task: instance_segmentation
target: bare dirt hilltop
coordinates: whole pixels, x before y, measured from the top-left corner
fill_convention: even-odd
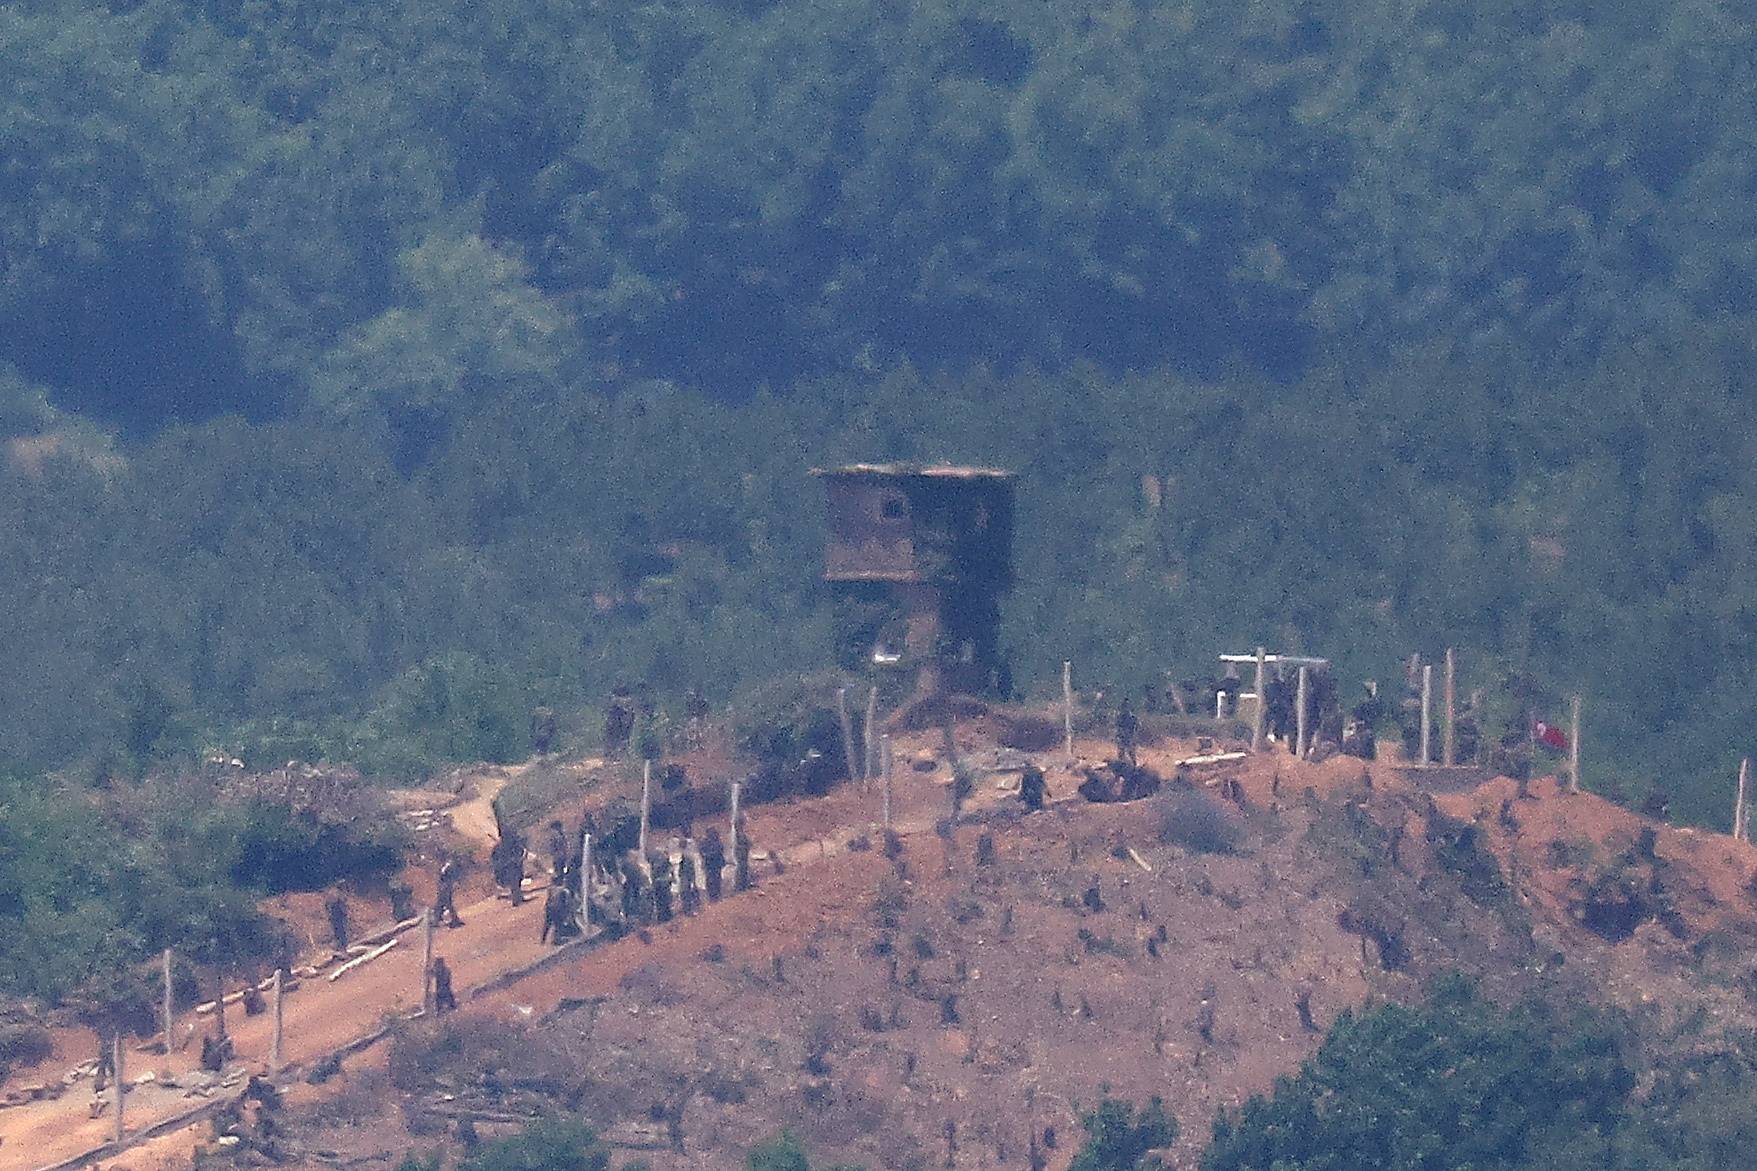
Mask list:
[[[1106,1093],[1138,1100],[1160,1094],[1182,1125],[1176,1164],[1189,1166],[1218,1108],[1234,1105],[1299,1065],[1339,1013],[1375,998],[1415,998],[1426,979],[1457,968],[1497,995],[1532,994],[1621,1005],[1698,1045],[1753,1022],[1754,850],[1723,836],[1668,828],[1547,780],[1432,783],[1421,773],[1345,758],[1309,764],[1275,751],[1188,776],[1147,800],[1095,806],[1075,795],[1080,776],[1057,751],[1032,754],[1049,775],[1051,807],[1025,816],[1006,772],[985,772],[955,828],[944,824],[951,773],[937,733],[898,737],[895,809],[902,850],[883,850],[876,791],[847,783],[825,797],[752,807],[747,824],[760,853],[757,889],[623,939],[571,948],[538,972],[476,996],[440,1023],[402,1023],[319,1086],[289,1079],[287,1166],[392,1166],[408,1150],[461,1152],[463,1134],[511,1133],[537,1113],[579,1113],[625,1154],[664,1169],[733,1167],[747,1147],[789,1127],[825,1159],[887,1168],[1024,1166],[1033,1135],[1057,1169],[1079,1145],[1078,1114]],[[469,990],[542,956],[533,909],[484,898],[439,943]],[[346,1009],[317,995],[289,1000],[289,1036],[325,1036],[408,998],[408,955],[355,985]],[[183,1163],[206,1132],[198,1128],[126,1152],[115,1165],[136,1168]],[[550,771],[555,811],[572,815],[608,782],[586,769]],[[1006,759],[984,718],[957,727],[958,755],[975,764]],[[1170,779],[1196,743],[1170,738],[1142,750],[1142,762]],[[42,1165],[17,1156],[10,1111],[0,1113],[0,1167]],[[1108,745],[1080,741],[1082,762],[1098,763]]]

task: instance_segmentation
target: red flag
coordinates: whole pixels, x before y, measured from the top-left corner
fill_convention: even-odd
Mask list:
[[[1558,751],[1564,751],[1568,749],[1569,743],[1568,737],[1562,729],[1540,720],[1534,722],[1533,729],[1534,738],[1539,742]]]

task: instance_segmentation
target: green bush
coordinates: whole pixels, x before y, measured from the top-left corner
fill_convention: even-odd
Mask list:
[[[1084,1114],[1080,1119],[1087,1138],[1069,1166],[1069,1171],[1153,1171],[1165,1165],[1150,1152],[1175,1142],[1179,1129],[1176,1122],[1165,1110],[1161,1099],[1155,1097],[1140,1111],[1127,1102],[1106,1095],[1095,1110]]]
[[[1162,844],[1175,845],[1196,853],[1213,854],[1234,854],[1243,842],[1243,829],[1234,815],[1216,800],[1202,792],[1174,792],[1161,799],[1157,810],[1159,839]]]
[[[608,1171],[609,1153],[590,1128],[580,1122],[562,1119],[546,1119],[535,1123],[516,1136],[486,1143],[460,1165],[460,1171]]]

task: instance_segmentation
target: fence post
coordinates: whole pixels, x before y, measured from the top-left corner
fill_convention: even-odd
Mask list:
[[[114,1080],[114,1100],[115,1106],[114,1135],[116,1142],[120,1143],[124,1139],[125,1129],[125,1075],[124,1062],[125,1050],[122,1040],[122,1030],[119,1024],[111,1039]]]
[[[1431,762],[1431,717],[1432,665],[1423,663],[1422,667],[1420,737],[1420,766],[1425,767]]]
[[[1443,700],[1444,706],[1444,719],[1442,749],[1442,762],[1445,767],[1453,767],[1456,763],[1455,712],[1455,648],[1447,647],[1445,655]]]
[[[738,886],[737,878],[740,872],[739,860],[740,854],[741,812],[740,808],[741,786],[740,782],[732,782],[731,789],[729,820],[729,866],[733,875],[733,881],[725,886],[732,890],[742,889]]]
[[[892,746],[890,734],[886,734],[882,739],[881,754],[882,796],[882,827],[888,833],[892,828]]]
[[[873,685],[869,691],[869,696],[865,714],[862,749],[862,769],[861,778],[864,791],[868,788],[874,772],[876,753],[874,738],[876,719],[877,688]]]
[[[277,967],[273,975],[272,990],[272,1026],[269,1071],[271,1077],[280,1074],[283,1062],[284,1018],[284,976],[283,969]]]
[[[433,907],[428,907],[423,916],[422,1006],[423,1015],[429,1019],[434,1016],[436,1009],[432,977],[434,944],[436,920]]]
[[[168,1058],[173,1050],[173,1022],[174,1018],[173,975],[173,957],[171,948],[165,948],[162,955],[162,979],[163,983],[161,1012],[164,1052]]]
[[[1298,759],[1304,759],[1307,749],[1308,667],[1303,664],[1298,668],[1296,694],[1296,740],[1294,748],[1294,756]]]
[[[1580,769],[1579,765],[1580,743],[1580,721],[1581,699],[1577,694],[1571,701],[1570,754],[1570,792],[1576,793],[1580,792]]]
[[[638,852],[642,858],[647,858],[651,800],[651,760],[643,760],[643,775],[638,836]]]
[[[1251,748],[1252,752],[1260,752],[1262,745],[1265,719],[1266,655],[1265,648],[1258,646],[1255,653],[1255,669],[1254,684],[1256,693],[1253,719]]]
[[[857,773],[852,734],[852,725],[846,699],[846,687],[840,687],[837,691],[837,708],[844,752],[846,774],[849,779],[856,779]]]
[[[1071,762],[1074,756],[1074,746],[1072,721],[1073,707],[1073,693],[1071,681],[1071,660],[1064,660],[1062,676],[1064,717],[1064,730],[1065,752]]]
[[[592,869],[592,835],[586,832],[582,837],[580,868],[580,913],[578,918],[583,934],[590,936],[592,923],[592,886],[593,882]],[[705,886],[705,875],[700,879]]]
[[[1738,774],[1732,834],[1736,842],[1749,839],[1746,828],[1746,808],[1748,773],[1750,761],[1748,757],[1741,760]]]

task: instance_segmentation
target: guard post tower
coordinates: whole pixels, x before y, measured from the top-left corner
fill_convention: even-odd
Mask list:
[[[892,464],[856,464],[811,472],[826,484],[828,509],[825,578],[837,591],[840,656],[843,668],[863,670],[889,665],[915,673],[914,703],[951,692],[978,693],[988,689],[1001,665],[997,629],[1000,597],[1011,584],[1014,489],[1012,472],[994,468]]]

